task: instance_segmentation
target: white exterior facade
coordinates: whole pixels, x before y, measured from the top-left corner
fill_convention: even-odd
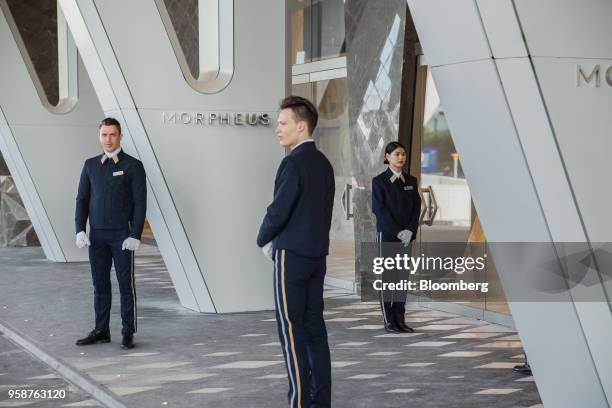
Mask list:
[[[612,171],[612,162],[608,159],[611,143],[612,116],[606,114],[612,107],[612,89],[604,77],[612,55],[612,44],[604,39],[612,37],[612,3],[596,0],[581,2],[544,0],[540,1],[518,0],[407,0],[422,46],[433,75],[487,239],[492,242],[611,242],[612,219],[608,216],[612,190],[604,188]],[[580,285],[545,302],[512,302],[512,294],[507,293],[512,314],[531,365],[544,405],[554,407],[605,407],[612,403],[612,354],[607,339],[612,338],[612,318],[609,301],[610,281],[586,288]],[[522,263],[501,254],[494,254],[496,267],[505,289],[529,290],[529,281],[516,281],[517,269],[534,267],[528,262]],[[601,67],[599,86],[596,78],[588,79],[596,63]],[[574,297],[587,299],[580,291],[589,291],[590,302],[574,301]],[[579,66],[585,71],[587,78],[578,78]],[[593,268],[588,274],[598,274]]]
[[[205,83],[198,90],[188,84],[157,4],[150,1],[124,1],[60,0],[59,4],[80,53],[79,99],[72,111],[63,115],[51,113],[43,107],[35,92],[33,83],[17,47],[18,37],[11,34],[9,25],[1,20],[3,60],[10,64],[3,70],[3,92],[0,102],[4,115],[2,137],[4,144],[13,144],[7,161],[19,187],[29,185],[33,194],[22,195],[38,232],[48,258],[58,261],[87,260],[86,250],[78,251],[74,246],[74,202],[80,169],[85,158],[100,153],[96,124],[105,116],[116,117],[123,125],[123,148],[142,161],[148,176],[148,218],[182,304],[191,309],[203,312],[234,312],[272,308],[272,267],[255,244],[258,227],[272,194],[274,172],[284,153],[273,134],[278,103],[286,93],[284,1],[268,0],[257,2],[238,0],[201,1],[199,6],[218,12],[217,20],[220,40],[219,75],[206,73],[199,78]],[[227,124],[220,119],[212,125],[198,119],[213,114],[223,117],[243,114],[244,125]],[[40,125],[47,125],[47,134],[57,127],[56,143],[48,149],[40,149]],[[250,114],[267,115],[269,124],[248,125]],[[54,158],[56,170],[48,171],[47,160],[56,157],[62,157],[61,167]],[[251,18],[262,7],[270,11],[256,20]],[[28,139],[19,135],[24,124]]]
[[[274,173],[284,153],[273,134],[277,105],[288,89],[284,0],[202,0],[199,5],[213,8],[218,20],[209,16],[202,21],[212,28],[215,41],[202,45],[201,52],[212,58],[197,78],[190,78],[163,19],[162,1],[130,0],[58,0],[75,44],[66,41],[68,54],[74,45],[80,53],[66,69],[77,73],[70,85],[79,89],[75,104],[60,112],[45,108],[9,16],[0,12],[0,90],[0,145],[48,259],[60,262],[85,261],[87,253],[74,247],[74,200],[82,162],[100,152],[96,125],[104,115],[116,117],[123,124],[124,150],[143,161],[148,178],[148,219],[183,306],[200,312],[234,312],[272,308],[272,267],[254,243],[258,227],[272,194]],[[612,219],[609,215],[612,138],[612,3],[603,0],[407,0],[426,59],[432,71],[479,217],[489,242],[583,242],[589,245],[612,241]],[[612,405],[612,325],[610,280],[588,287],[579,286],[541,302],[508,302],[545,405],[552,407],[604,407]],[[528,282],[517,281],[517,270],[534,266],[494,253],[497,269],[506,290],[528,290]],[[270,124],[238,125],[222,121],[237,114],[267,115]],[[591,302],[579,302],[587,290]],[[206,123],[212,113],[218,121]],[[597,282],[597,270],[588,271]]]

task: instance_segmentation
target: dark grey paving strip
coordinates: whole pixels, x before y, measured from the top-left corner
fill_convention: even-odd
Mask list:
[[[24,335],[13,328],[6,322],[0,321],[0,330],[4,335],[8,339],[25,349],[42,362],[47,365],[62,376],[66,380],[77,386],[90,395],[95,399],[109,408],[128,408],[111,393],[84,374],[75,369],[68,364],[39,347]]]

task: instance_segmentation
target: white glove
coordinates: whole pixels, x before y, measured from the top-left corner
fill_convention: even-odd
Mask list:
[[[408,246],[410,244],[413,234],[413,232],[409,230],[401,230],[397,235],[397,237],[401,240],[404,245],[404,246]]]
[[[86,246],[90,246],[91,244],[88,238],[86,232],[82,231],[76,234],[76,246],[80,249],[84,248]]]
[[[273,242],[271,241],[262,247],[262,251],[265,256],[271,261],[275,260],[274,259],[273,257],[274,253]]]
[[[129,238],[125,239],[122,245],[122,250],[137,251],[140,245],[140,240],[135,239],[130,237],[127,237]]]

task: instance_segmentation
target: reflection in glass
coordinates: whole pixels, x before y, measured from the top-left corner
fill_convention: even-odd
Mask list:
[[[440,100],[431,75],[428,74],[423,134],[423,147],[422,172],[428,174],[434,174],[438,175],[464,179],[465,177],[459,162],[457,153],[453,142],[450,133],[444,112],[440,104]]]
[[[301,64],[345,55],[344,0],[289,0],[290,14],[292,54],[292,64]]]
[[[469,243],[486,242],[485,235],[471,197],[470,191],[457,153],[431,72],[427,69],[420,147],[420,177],[421,189],[427,190],[423,195],[425,206],[434,205],[438,207],[431,225],[420,225],[420,245],[424,245],[428,242],[464,242]],[[490,293],[480,296],[475,295],[472,301],[461,302],[466,306],[499,313],[510,314],[493,260],[489,254],[486,263],[484,280],[489,282]],[[435,300],[444,301],[444,295],[440,293],[434,294],[425,294]],[[490,302],[486,299],[496,299]],[[436,197],[432,202],[431,196]],[[467,252],[464,256],[470,256]]]
[[[346,78],[341,78],[297,85],[293,85],[292,93],[310,99],[318,109],[319,115],[319,120],[317,128],[313,136],[319,150],[323,152],[333,166],[335,178],[335,192],[332,224],[330,234],[330,252],[327,263],[327,276],[349,282],[353,282],[355,278],[355,256],[354,227],[352,218],[346,216],[352,212],[352,205],[350,197],[353,182],[348,120],[348,91]]]
[[[434,194],[438,209],[432,226],[424,230],[426,240],[440,242],[467,241],[473,224],[471,194],[460,163],[448,126],[435,84],[431,75],[428,70],[427,79],[422,137],[421,164],[421,187],[430,187]]]
[[[366,89],[360,114],[357,118],[357,125],[366,139],[372,152],[382,150],[384,143],[381,137],[370,137],[371,129],[380,129],[382,124],[392,126],[396,135],[399,130],[399,104],[391,111],[392,106],[391,102],[393,89],[391,78],[391,70],[394,65],[392,56],[399,38],[401,22],[401,19],[396,15],[380,55],[378,71],[374,80],[370,80]],[[381,157],[377,153],[376,157]]]

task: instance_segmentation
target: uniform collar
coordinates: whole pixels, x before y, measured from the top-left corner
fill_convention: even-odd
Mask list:
[[[292,151],[294,151],[301,146],[306,145],[304,146],[314,147],[314,140],[315,139],[309,138],[300,142],[291,148]],[[309,143],[312,142],[312,145]]]
[[[400,173],[399,177],[393,172],[390,167],[388,167],[386,173],[387,177],[388,177],[390,182],[393,183],[399,178],[403,183],[405,183],[405,181],[404,172]]]
[[[113,161],[116,165],[119,161],[122,150],[120,146],[118,149],[110,153],[105,151],[101,158],[101,163],[105,163],[107,159],[112,158]]]

